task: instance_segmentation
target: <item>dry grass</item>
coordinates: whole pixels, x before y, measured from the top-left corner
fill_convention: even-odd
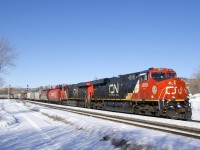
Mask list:
[[[55,116],[50,115],[46,113],[41,113],[44,115],[54,120],[54,121],[58,121],[62,122],[66,124],[72,124],[72,123],[64,118],[60,117],[55,115]]]

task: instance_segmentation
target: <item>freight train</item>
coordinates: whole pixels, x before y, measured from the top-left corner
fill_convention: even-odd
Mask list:
[[[130,113],[142,115],[164,117],[176,119],[184,119],[191,118],[192,113],[191,108],[188,97],[188,91],[185,82],[179,78],[174,70],[166,68],[149,68],[148,70],[122,75],[116,77],[99,79],[87,82],[82,82],[77,84],[67,85],[61,85],[56,87],[43,90],[25,92],[18,95],[14,95],[15,98],[38,100],[39,101],[56,102],[61,104],[63,102],[68,105],[73,106],[114,111]]]

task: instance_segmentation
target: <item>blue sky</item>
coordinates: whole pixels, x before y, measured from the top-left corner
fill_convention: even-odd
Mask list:
[[[2,75],[7,85],[26,87],[27,83],[31,87],[36,87],[44,85],[50,85],[66,83],[75,83],[92,80],[96,77],[99,78],[110,77],[148,69],[150,67],[164,67],[171,68],[177,71],[178,76],[185,77],[190,77],[195,70],[200,66],[200,0],[150,0],[73,0],[0,0],[0,36],[5,38],[13,44],[19,54],[19,58],[16,62],[16,67],[8,69],[8,74]]]

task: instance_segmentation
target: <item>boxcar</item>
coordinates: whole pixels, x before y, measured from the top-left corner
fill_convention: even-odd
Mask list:
[[[41,95],[41,91],[38,91],[34,92],[34,100],[40,100]]]
[[[44,101],[48,101],[48,94],[49,90],[45,90],[41,92],[41,94],[40,99]]]
[[[28,92],[27,95],[27,99],[31,99],[31,92]]]
[[[33,100],[35,99],[35,92],[31,92],[30,95],[30,99]]]
[[[27,99],[27,94],[28,93],[24,92],[20,94],[20,98],[23,99]]]

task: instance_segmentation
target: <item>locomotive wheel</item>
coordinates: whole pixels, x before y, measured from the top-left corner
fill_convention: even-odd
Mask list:
[[[130,113],[136,114],[136,109],[137,109],[135,105],[133,105],[130,109]]]
[[[160,113],[158,109],[155,114],[156,117],[160,117]]]
[[[158,117],[160,116],[160,112],[158,106],[153,106],[154,113],[153,111],[152,115],[153,113],[153,116]]]
[[[97,109],[96,103],[93,103],[91,107],[91,108],[96,109]]]
[[[62,105],[63,103],[62,99],[61,101],[60,99],[59,104]]]
[[[144,108],[143,108],[144,110],[144,114],[148,116],[151,116],[151,106],[147,105],[146,104]]]
[[[165,109],[161,111],[160,112],[160,116],[165,118],[168,117],[166,110]]]
[[[95,104],[93,103],[91,103],[91,109],[95,109]]]
[[[102,103],[98,103],[97,109],[102,110],[103,107]]]
[[[133,106],[131,110],[133,112],[131,113],[138,114],[142,114],[140,108],[140,106],[138,105],[134,105],[136,106]]]
[[[143,110],[142,106],[138,106],[140,107],[136,110],[136,114],[141,115],[143,114],[142,110]]]
[[[97,103],[96,109],[100,110],[101,108],[100,109],[100,104]]]
[[[86,104],[84,103],[86,102],[80,101],[79,105],[80,103],[80,107],[81,107],[85,108]]]
[[[176,109],[168,109],[167,112],[167,116],[172,119],[182,119],[186,118],[186,112],[181,112],[181,113],[176,110]]]
[[[145,115],[150,116],[151,116],[151,112],[149,110],[145,110]]]
[[[175,109],[168,109],[167,111],[167,115],[168,117],[173,119],[177,119],[177,115]]]

